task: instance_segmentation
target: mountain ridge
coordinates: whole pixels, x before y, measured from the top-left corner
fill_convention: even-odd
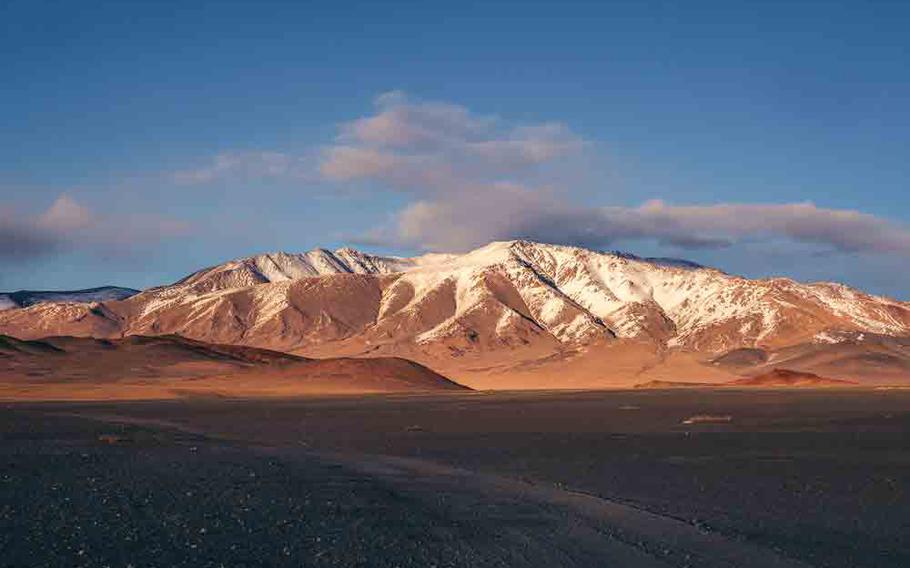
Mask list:
[[[547,366],[541,362],[583,358],[606,345],[645,345],[642,369],[654,369],[686,357],[700,364],[692,368],[710,373],[710,361],[738,349],[759,349],[770,354],[802,345],[837,349],[830,339],[846,332],[898,337],[910,336],[910,304],[868,294],[834,282],[805,284],[784,278],[752,280],[699,265],[520,240],[498,241],[462,254],[427,254],[409,258],[368,254],[350,248],[246,256],[197,271],[173,284],[149,289],[127,299],[89,304],[45,304],[0,312],[0,333],[31,337],[58,335],[118,336],[176,334],[208,342],[247,345],[316,356],[357,356],[404,355],[454,376]]]
[[[61,291],[39,290],[20,290],[13,292],[0,293],[0,310],[11,309],[26,307],[39,303],[58,303],[69,302],[84,303],[126,299],[141,292],[139,290],[116,286],[101,286],[87,289]]]

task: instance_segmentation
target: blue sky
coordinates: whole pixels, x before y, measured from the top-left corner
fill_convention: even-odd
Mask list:
[[[402,254],[428,249],[462,249],[492,238],[521,237],[690,258],[749,276],[785,275],[804,280],[836,280],[908,300],[910,244],[910,6],[900,2],[477,2],[442,3],[262,2],[13,2],[0,6],[0,248],[0,289],[82,287],[109,283],[141,287],[172,281],[200,267],[254,252],[348,245]]]

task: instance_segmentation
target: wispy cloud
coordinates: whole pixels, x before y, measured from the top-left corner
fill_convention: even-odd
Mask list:
[[[608,247],[622,241],[649,240],[684,249],[723,248],[747,240],[783,238],[813,245],[835,252],[910,255],[910,230],[906,227],[862,212],[821,208],[809,203],[772,205],[762,204],[719,204],[699,206],[676,206],[657,201],[649,202],[637,207],[609,207],[587,208],[563,203],[544,194],[516,186],[499,186],[482,205],[453,200],[419,201],[410,205],[398,215],[395,226],[383,233],[389,241],[441,250],[465,249],[496,239],[524,238],[598,248]]]
[[[468,184],[482,192],[484,185],[531,174],[535,168],[582,151],[587,143],[564,124],[557,122],[511,125],[494,116],[479,115],[462,106],[444,102],[414,101],[398,90],[378,96],[375,100],[375,113],[343,124],[333,144],[303,152],[267,151],[229,151],[214,155],[199,166],[170,173],[170,177],[179,184],[208,184],[216,182],[267,178],[288,181],[325,181],[350,184],[359,181],[377,181],[383,183],[386,189],[421,194],[456,193]]]
[[[821,208],[811,203],[771,204],[722,204],[687,206],[673,206],[660,201],[651,201],[634,210],[607,208],[603,211],[608,218],[625,219],[632,236],[637,229],[645,237],[652,235],[684,246],[687,239],[703,238],[720,242],[725,239],[732,241],[744,238],[783,237],[806,243],[822,245],[841,252],[895,253],[910,254],[910,230],[906,227],[869,214],[851,210]]]
[[[83,231],[91,228],[97,221],[96,216],[86,207],[77,202],[69,194],[61,194],[51,205],[50,207],[38,216],[35,223],[36,227],[50,233],[62,234]]]
[[[164,240],[188,235],[192,229],[188,224],[177,220],[144,214],[110,215],[96,212],[81,204],[68,194],[61,194],[47,209],[36,215],[21,214],[8,208],[0,211],[0,258],[9,261],[27,261],[65,251],[84,251],[104,256],[133,254]]]
[[[210,158],[208,162],[195,168],[177,171],[172,173],[173,180],[181,184],[206,184],[214,182],[236,179],[275,178],[305,178],[314,170],[307,156],[300,156],[289,153],[270,151],[238,151],[219,153]]]

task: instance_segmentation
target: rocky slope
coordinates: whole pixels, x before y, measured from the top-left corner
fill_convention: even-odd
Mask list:
[[[462,255],[431,254],[412,258],[382,257],[347,249],[332,251],[319,249],[303,254],[279,253],[243,258],[197,272],[172,285],[151,289],[124,300],[89,304],[43,304],[0,312],[0,332],[26,338],[62,334],[104,337],[175,334],[210,342],[249,345],[316,356],[396,354],[470,375],[518,370],[551,373],[555,367],[544,363],[583,359],[587,374],[615,375],[620,365],[630,381],[669,363],[696,362],[695,374],[730,370],[724,365],[700,365],[731,352],[749,348],[767,354],[799,345],[828,345],[837,334],[862,333],[883,337],[910,337],[910,305],[831,283],[803,284],[787,279],[749,280],[690,263],[521,241],[496,242]],[[626,362],[617,345],[639,352],[638,362]]]

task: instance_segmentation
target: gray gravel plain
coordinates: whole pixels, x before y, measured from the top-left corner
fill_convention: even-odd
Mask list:
[[[6,405],[0,419],[0,566],[736,566],[897,567],[910,565],[910,393],[903,391],[691,391],[687,390],[345,397],[287,400],[195,400],[160,402]],[[684,424],[694,415],[730,416],[730,421]]]

